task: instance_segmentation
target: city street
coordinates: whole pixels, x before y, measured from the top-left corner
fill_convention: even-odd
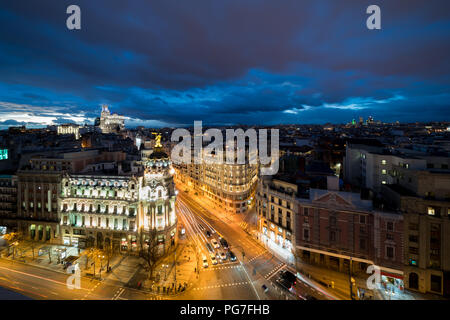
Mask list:
[[[268,251],[238,225],[230,220],[226,221],[219,218],[192,199],[185,192],[180,192],[177,199],[180,219],[186,227],[186,232],[196,239],[200,254],[208,257],[208,268],[202,268],[200,274],[200,281],[192,290],[181,297],[187,299],[286,299],[286,295],[289,299],[301,298],[297,297],[306,295],[314,296],[318,299],[328,299],[328,297],[305,283],[298,281],[295,290],[297,295],[279,287],[275,281],[280,271],[288,269],[292,272],[296,272]],[[236,255],[237,259],[234,263],[227,262],[222,265],[218,265],[211,268],[211,260],[205,243],[210,243],[210,239],[215,237],[218,242],[219,237],[225,238],[229,245],[229,249]],[[268,293],[263,292],[262,285],[266,285],[269,289]],[[206,237],[206,231],[211,231],[211,238]]]
[[[80,284],[81,289],[68,289],[66,282],[69,276],[62,271],[49,269],[24,263],[18,260],[0,259],[0,285],[34,299],[58,299],[93,300],[97,299],[108,300],[129,300],[184,299],[232,299],[239,300],[248,299],[252,300],[265,299],[294,299],[298,297],[284,289],[280,288],[276,283],[277,274],[288,267],[259,244],[237,224],[223,221],[185,195],[180,195],[177,204],[180,223],[185,227],[187,241],[193,244],[195,249],[188,258],[197,261],[192,270],[184,270],[183,273],[197,273],[195,280],[189,283],[186,291],[177,295],[168,296],[149,293],[143,290],[134,289],[127,286],[120,278],[120,268],[134,268],[138,260],[121,259],[118,271],[108,274],[104,273],[101,281],[87,277],[81,277]],[[220,244],[220,236],[228,240],[229,248],[237,257],[236,261],[230,261],[229,257],[223,261],[216,257],[217,264],[213,265],[207,245],[213,238]],[[296,290],[298,294],[307,293],[313,295],[313,289],[302,283],[298,283]],[[202,259],[204,255],[207,259],[208,267],[204,269]],[[270,289],[265,294],[262,287],[263,283]],[[219,251],[227,251],[222,248],[214,250],[216,255]],[[206,236],[206,231],[210,232],[210,236]],[[124,265],[128,262],[134,265]]]

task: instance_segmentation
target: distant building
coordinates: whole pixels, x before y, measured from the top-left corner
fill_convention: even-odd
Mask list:
[[[394,178],[391,174],[394,166],[402,166],[414,169],[426,168],[426,160],[411,156],[404,155],[399,153],[394,154],[385,148],[378,145],[355,144],[348,141],[346,148],[346,153],[344,161],[344,181],[354,186],[371,190],[377,194],[380,190],[381,186],[385,184],[393,184]]]
[[[124,123],[125,119],[124,116],[119,115],[115,113],[111,114],[109,110],[107,105],[102,105],[102,109],[99,126],[103,134],[104,133],[117,133],[123,130],[124,128]]]
[[[80,138],[80,125],[70,123],[68,124],[62,124],[57,126],[57,133],[58,135],[67,134],[73,134],[77,140],[78,139]]]

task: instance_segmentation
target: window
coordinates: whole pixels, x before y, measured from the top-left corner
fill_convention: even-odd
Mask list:
[[[410,242],[414,242],[417,243],[418,241],[418,236],[416,235],[409,235],[409,240]]]
[[[382,184],[386,184],[388,183],[384,180],[383,179]]]
[[[308,208],[304,208],[303,213],[305,216],[308,216]]]
[[[389,246],[387,246],[386,249],[386,257],[390,259],[393,259],[394,257],[394,248]]]
[[[360,239],[360,249],[362,250],[366,250],[366,239]]]
[[[417,247],[409,247],[409,253],[412,254],[418,254],[419,252],[419,251]]]
[[[384,165],[388,164],[387,163],[387,161],[383,159],[382,161],[381,159],[381,164]]]
[[[386,240],[394,240],[393,234],[389,233],[387,233],[386,236]]]
[[[332,216],[330,217],[329,218],[330,224],[331,226],[335,226],[336,224],[336,217]]]
[[[330,231],[330,241],[336,241],[336,232],[334,231]]]
[[[303,240],[305,240],[309,241],[309,231],[308,229],[304,229],[303,232]]]
[[[434,216],[435,214],[435,209],[432,207],[428,207],[427,210],[428,215],[430,215]]]
[[[387,173],[386,169],[382,169],[381,173],[384,175],[388,174]]]
[[[366,217],[364,215],[360,215],[360,224],[365,224],[366,222]]]
[[[386,224],[386,228],[388,231],[392,231],[394,230],[394,226],[393,222],[387,222]]]

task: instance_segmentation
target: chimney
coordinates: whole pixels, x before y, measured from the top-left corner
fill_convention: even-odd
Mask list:
[[[327,176],[327,190],[332,191],[339,191],[339,178],[333,175],[334,176]]]

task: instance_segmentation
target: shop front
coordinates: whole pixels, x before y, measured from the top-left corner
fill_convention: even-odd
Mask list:
[[[381,271],[381,281],[380,286],[381,284],[381,289],[383,289],[387,295],[394,297],[397,295],[402,294],[404,291],[404,287],[403,274],[395,273],[390,271],[382,270]]]

